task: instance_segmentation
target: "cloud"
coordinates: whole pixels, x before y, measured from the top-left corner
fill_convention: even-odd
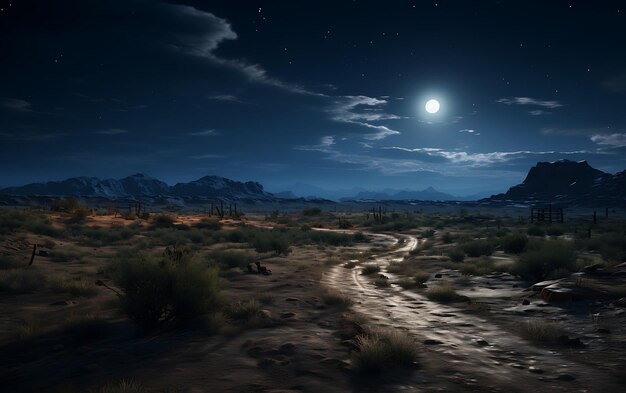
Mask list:
[[[502,98],[497,100],[496,102],[501,103],[507,105],[529,105],[536,106],[553,109],[564,106],[560,102],[556,101],[545,101],[532,98],[528,97],[514,97],[512,98]]]
[[[477,132],[473,129],[462,129],[458,131],[461,133],[466,133],[471,134],[477,136],[482,135],[478,132]]]
[[[193,132],[187,133],[187,135],[196,136],[215,136],[220,134],[216,131],[212,129],[208,129],[203,131]]]
[[[195,160],[212,159],[224,158],[225,157],[224,155],[214,154],[203,154],[199,155],[195,155],[190,157]]]
[[[335,144],[334,136],[325,136],[321,138],[320,143],[321,146],[331,146]]]
[[[127,133],[130,131],[123,129],[113,128],[111,129],[99,130],[94,132],[95,134],[108,135],[117,135]]]
[[[528,113],[533,116],[537,116],[548,115],[552,113],[548,111],[545,111],[540,109],[538,110],[533,110]]]
[[[392,135],[397,135],[401,133],[384,125],[372,124],[375,122],[386,120],[393,120],[403,118],[397,115],[383,112],[382,106],[386,105],[388,100],[360,95],[358,96],[345,96],[337,97],[330,112],[333,120],[340,122],[354,124],[366,127],[376,131],[362,135],[365,140],[380,140]]]
[[[599,145],[614,147],[626,147],[626,133],[615,133],[611,134],[595,134],[590,137],[591,141]]]
[[[574,136],[590,136],[598,134],[605,134],[610,132],[611,128],[610,126],[602,126],[600,127],[576,128],[543,128],[541,131],[542,134],[547,135]]]
[[[602,83],[605,88],[611,92],[615,93],[624,92],[626,91],[626,73],[614,76],[606,80]]]
[[[21,99],[13,98],[5,98],[0,101],[0,106],[18,112],[32,112],[32,103]]]
[[[221,101],[236,102],[243,102],[234,95],[230,94],[225,94],[223,95],[215,95],[207,97],[208,99]]]

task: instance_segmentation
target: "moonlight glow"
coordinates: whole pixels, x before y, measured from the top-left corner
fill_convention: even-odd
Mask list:
[[[434,99],[430,99],[430,100],[426,102],[425,106],[425,110],[429,113],[433,114],[438,112],[440,108],[440,105],[438,101]]]

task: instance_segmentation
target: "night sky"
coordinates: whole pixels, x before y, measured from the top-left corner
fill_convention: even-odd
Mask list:
[[[142,171],[172,184],[211,175],[259,181],[271,191],[288,190],[297,182],[327,189],[422,189],[429,186],[458,195],[501,191],[523,180],[529,168],[538,161],[586,160],[594,167],[612,173],[626,169],[626,6],[614,1],[218,1],[3,1],[0,6],[0,187],[79,176],[118,178]],[[429,115],[423,107],[428,99],[438,99],[442,110]]]

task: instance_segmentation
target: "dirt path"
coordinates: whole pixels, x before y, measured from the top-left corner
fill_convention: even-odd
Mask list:
[[[429,372],[457,383],[468,390],[495,391],[563,391],[598,392],[610,389],[620,390],[620,383],[601,371],[565,359],[562,354],[556,351],[536,347],[519,337],[504,331],[484,319],[463,313],[458,308],[434,302],[415,292],[407,291],[396,285],[381,289],[373,286],[371,277],[361,275],[361,268],[347,269],[341,266],[334,266],[323,278],[324,284],[353,295],[355,302],[354,309],[370,318],[375,325],[404,329],[424,344],[424,353],[420,359],[425,368],[421,372]],[[397,244],[392,250],[375,256],[375,262],[381,267],[381,271],[393,281],[394,276],[386,272],[386,267],[390,262],[403,259],[419,243],[415,237],[400,234],[388,235],[374,234],[374,236],[387,236]]]

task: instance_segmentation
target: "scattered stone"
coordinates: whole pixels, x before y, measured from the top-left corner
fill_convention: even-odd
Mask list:
[[[603,268],[605,266],[601,263],[596,263],[594,264],[585,266],[582,270],[586,273],[592,273],[599,269]]]
[[[489,344],[486,340],[482,339],[479,339],[475,340],[475,343],[480,346],[488,346]]]
[[[44,250],[39,250],[38,253],[38,255],[44,257],[48,257],[49,255],[48,251]]]
[[[529,305],[530,303],[531,302],[527,299],[523,299],[521,304],[524,305]]]
[[[284,344],[279,347],[279,351],[284,354],[290,354],[295,352],[296,348],[296,346],[292,343],[289,342]]]
[[[607,334],[611,334],[611,330],[610,330],[606,328],[598,328],[597,331],[598,333]]]
[[[530,366],[528,369],[529,372],[537,374],[543,374],[544,372],[544,370],[540,368],[538,368],[534,366]]]
[[[287,300],[285,301],[290,302],[300,302],[300,299],[294,297],[290,297],[285,299]]]
[[[265,358],[258,361],[257,365],[262,368],[267,368],[272,366],[276,364],[276,361],[273,359],[269,358]]]
[[[423,341],[424,346],[425,345],[439,345],[444,343],[438,340],[432,339],[427,339]]]
[[[289,319],[295,317],[296,314],[292,312],[283,312],[285,313],[281,313],[280,316],[281,319]]]
[[[576,377],[570,374],[561,374],[555,378],[555,380],[564,381],[573,381],[577,378]]]
[[[620,299],[614,302],[613,305],[617,307],[626,307],[626,298],[620,298]]]
[[[509,366],[519,369],[523,369],[524,367],[523,365],[516,363],[513,363],[509,364]]]
[[[438,273],[433,277],[438,278],[442,278],[442,274],[440,273]]]

